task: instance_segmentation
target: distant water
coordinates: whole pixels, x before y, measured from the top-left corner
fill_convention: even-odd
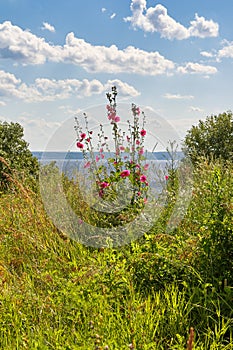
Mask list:
[[[35,151],[31,153],[37,158],[37,159],[43,163],[49,161],[54,161],[75,160],[83,160],[83,157],[82,152],[75,152],[71,151],[67,152],[49,152]],[[169,154],[165,151],[163,152],[157,152],[149,153],[146,155],[146,159],[151,160],[160,160],[165,161],[169,160]],[[176,155],[176,159],[182,159],[183,155],[183,153],[181,152],[177,152]]]

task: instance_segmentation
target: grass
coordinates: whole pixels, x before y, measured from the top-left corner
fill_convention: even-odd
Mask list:
[[[46,214],[39,193],[35,193],[15,180],[10,191],[1,193],[0,206],[0,349],[9,350],[21,349],[88,350],[113,349],[122,350],[133,349],[154,350],[159,349],[198,350],[233,349],[233,274],[231,260],[232,248],[230,244],[233,234],[232,206],[233,190],[232,175],[233,167],[203,163],[195,174],[195,183],[192,201],[184,219],[173,233],[166,233],[166,210],[161,218],[148,233],[137,241],[117,249],[113,248],[96,249],[86,247],[70,239],[55,227]],[[194,327],[194,342],[188,345],[190,327]],[[69,191],[69,199],[73,198]]]

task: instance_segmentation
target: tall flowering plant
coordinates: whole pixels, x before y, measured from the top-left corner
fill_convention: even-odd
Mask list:
[[[116,104],[117,91],[116,87],[112,87],[112,91],[106,94],[108,101],[106,108],[107,119],[111,126],[112,139],[114,146],[113,153],[110,149],[109,144],[109,138],[105,134],[103,126],[100,123],[100,132],[95,136],[93,131],[89,129],[88,120],[87,116],[84,112],[85,124],[85,131],[81,126],[77,118],[75,118],[75,128],[77,136],[77,148],[82,152],[85,163],[84,167],[89,169],[90,173],[95,176],[95,185],[99,196],[104,199],[113,199],[117,194],[118,189],[127,182],[127,188],[130,189],[131,196],[130,201],[131,205],[144,204],[147,200],[148,185],[147,172],[149,166],[146,162],[144,143],[147,132],[145,128],[145,114],[133,103],[131,108],[132,116],[132,121],[127,121],[128,128],[124,132],[120,127],[120,117],[117,113],[117,102]],[[97,147],[96,152],[93,144],[97,137]]]

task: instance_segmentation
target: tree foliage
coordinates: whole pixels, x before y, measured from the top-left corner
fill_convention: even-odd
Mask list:
[[[233,160],[233,115],[231,111],[227,111],[218,115],[212,115],[207,117],[205,121],[200,120],[198,126],[193,126],[188,132],[185,138],[184,143],[184,153],[190,157],[193,162],[196,162],[199,158],[204,156],[206,158],[212,159]]]
[[[30,179],[34,179],[37,177],[39,166],[37,159],[34,157],[28,148],[29,145],[23,138],[24,135],[23,128],[19,123],[14,123],[0,122],[0,186],[5,187],[9,181],[9,175],[12,176],[13,172],[25,179],[26,178]]]

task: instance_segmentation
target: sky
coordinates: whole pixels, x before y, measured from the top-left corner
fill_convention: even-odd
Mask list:
[[[166,0],[162,1],[142,0],[45,0],[36,1],[28,0],[0,0],[0,121],[18,122],[24,127],[25,137],[31,150],[36,151],[44,150],[56,131],[68,120],[72,120],[78,112],[106,104],[106,93],[113,85],[117,86],[119,103],[135,104],[146,107],[168,122],[183,140],[187,131],[201,119],[204,120],[208,115],[221,113],[233,109],[233,29],[232,22],[233,0],[195,0],[183,1]]]

